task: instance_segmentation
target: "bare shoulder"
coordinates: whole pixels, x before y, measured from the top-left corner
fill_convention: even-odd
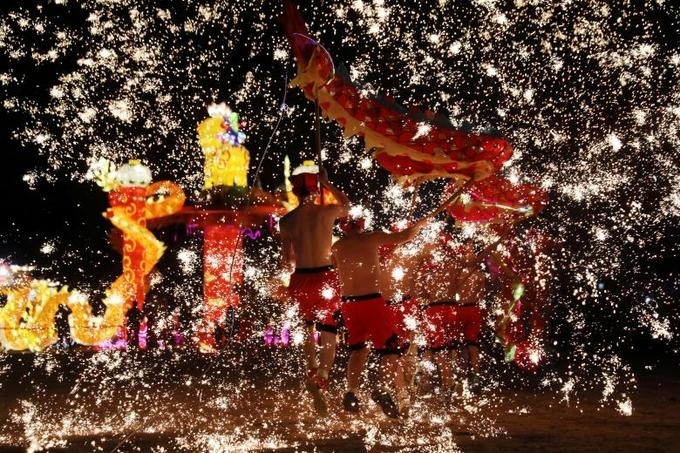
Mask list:
[[[293,210],[287,213],[279,219],[279,223],[280,227],[284,227],[288,225],[292,220],[295,216],[295,210]]]
[[[385,243],[386,242],[394,242],[393,237],[394,235],[381,230],[375,230],[369,233],[368,233],[374,241]]]
[[[362,237],[363,237],[364,241],[380,245],[391,242],[391,238],[389,233],[384,232],[379,230],[368,232],[364,233]]]
[[[334,254],[341,253],[341,251],[345,246],[347,242],[347,238],[345,237],[341,237],[341,238],[334,242],[331,247],[331,253]]]
[[[331,204],[329,205],[324,205],[319,207],[323,210],[322,211],[334,216],[339,217],[345,215],[349,212],[349,208],[344,205]]]

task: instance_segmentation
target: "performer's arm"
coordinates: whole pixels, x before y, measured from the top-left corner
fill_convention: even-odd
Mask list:
[[[340,190],[334,186],[329,182],[327,172],[324,167],[320,167],[319,174],[319,180],[322,186],[331,192],[335,199],[338,201],[339,205],[348,208],[350,205],[350,201],[348,197]]]
[[[394,243],[398,244],[402,243],[407,242],[414,238],[417,234],[425,222],[418,221],[412,226],[401,231],[389,234],[385,233],[385,243]]]

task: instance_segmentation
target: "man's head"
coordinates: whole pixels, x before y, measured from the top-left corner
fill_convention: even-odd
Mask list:
[[[356,217],[349,215],[351,216],[346,216],[339,219],[339,227],[345,234],[350,233],[359,233],[364,231],[365,225],[365,219],[362,217]]]
[[[293,194],[301,200],[316,196],[319,192],[319,176],[320,168],[310,160],[305,160],[302,165],[294,169],[289,179],[291,183]]]
[[[290,181],[292,185],[292,192],[300,199],[302,199],[319,193],[318,173],[299,173],[290,177]]]

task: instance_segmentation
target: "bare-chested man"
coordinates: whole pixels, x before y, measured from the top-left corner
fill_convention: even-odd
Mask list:
[[[379,283],[381,294],[394,314],[400,329],[405,334],[405,338],[409,345],[407,350],[401,357],[405,385],[405,389],[397,398],[400,411],[407,412],[410,405],[410,396],[409,391],[413,384],[417,365],[418,347],[415,343],[415,334],[420,328],[421,320],[420,300],[417,296],[417,289],[416,282],[420,265],[434,245],[424,241],[414,240],[394,247],[386,247],[380,252],[381,268]]]
[[[300,205],[280,219],[282,247],[282,264],[287,271],[292,272],[289,288],[290,295],[299,305],[300,314],[306,325],[306,336],[303,348],[305,356],[308,374],[304,384],[312,394],[315,408],[320,415],[327,414],[327,405],[321,391],[328,387],[328,375],[334,361],[336,346],[337,321],[334,315],[339,308],[339,285],[336,273],[331,261],[332,228],[337,218],[347,215],[349,204],[349,200],[345,194],[329,183],[325,170],[321,168],[319,175],[312,173],[300,173],[291,177],[293,191],[300,201]],[[315,200],[319,194],[319,184],[332,193],[338,204],[328,205],[316,205]],[[317,361],[316,346],[314,338],[314,324],[319,332],[319,356]]]
[[[482,319],[480,304],[486,293],[486,278],[481,268],[480,258],[476,255],[470,243],[461,248],[453,246],[449,238],[444,238],[433,253],[419,282],[421,286],[420,293],[428,302],[424,314],[424,331],[429,351],[432,355],[439,369],[444,390],[453,390],[455,384],[451,369],[457,360],[458,348],[463,347],[468,349],[470,373],[468,383],[472,385],[478,385],[479,349],[479,337]]]
[[[348,390],[342,403],[345,409],[354,412],[359,410],[359,402],[356,395],[368,355],[366,340],[371,340],[374,349],[381,355],[380,366],[383,389],[375,388],[372,393],[372,398],[379,404],[386,415],[395,418],[400,414],[392,396],[385,388],[395,389],[397,394],[403,389],[403,377],[399,360],[399,355],[404,349],[404,334],[400,331],[397,320],[381,295],[379,281],[381,270],[379,259],[379,248],[387,244],[403,243],[413,238],[426,219],[422,219],[412,227],[397,233],[386,233],[381,231],[363,232],[363,219],[345,219],[342,226],[345,236],[333,245],[333,259],[336,264],[342,286],[342,314],[348,333],[348,345],[351,351],[347,370]]]

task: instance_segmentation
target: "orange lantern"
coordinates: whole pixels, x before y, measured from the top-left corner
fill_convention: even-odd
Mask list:
[[[137,222],[141,227],[146,227],[146,210],[147,188],[151,182],[151,171],[137,160],[130,160],[128,164],[122,166],[115,172],[115,178],[119,185],[109,192],[109,203],[111,207],[124,207],[126,213],[132,221]],[[146,292],[144,262],[145,252],[144,247],[129,234],[123,234],[123,273],[131,286],[135,286],[135,301],[139,310],[143,310],[144,301]]]

